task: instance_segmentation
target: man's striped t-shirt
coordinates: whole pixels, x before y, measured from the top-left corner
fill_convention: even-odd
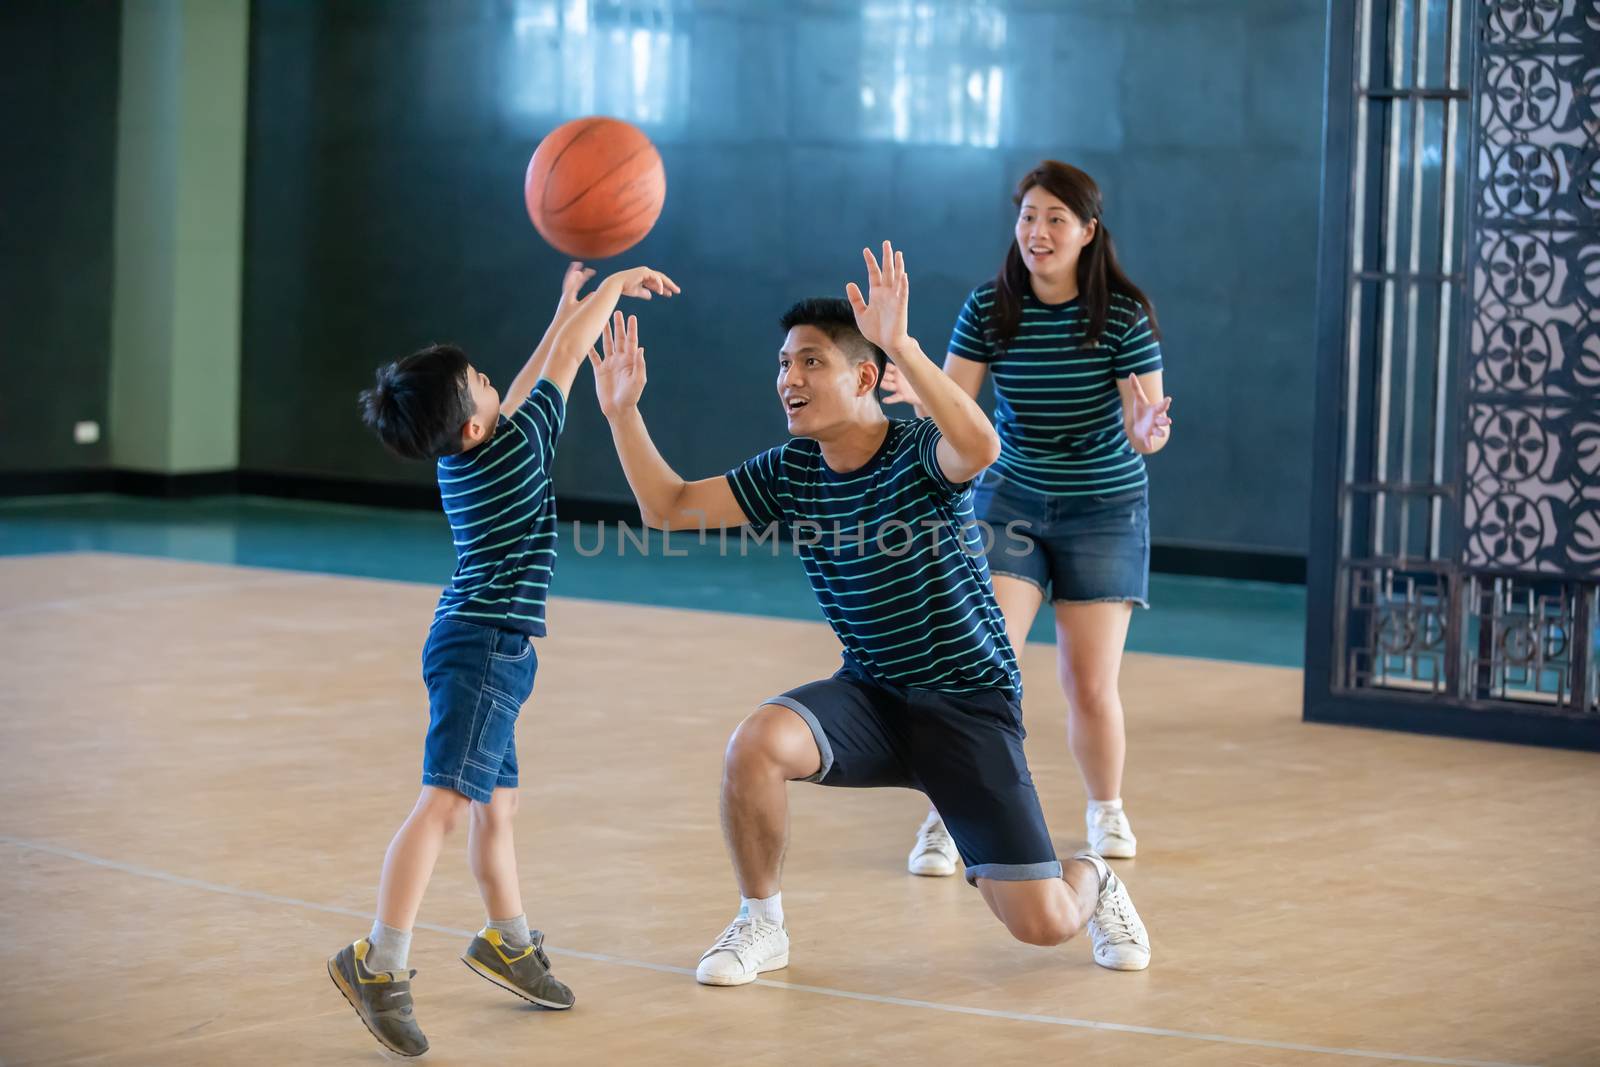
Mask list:
[[[1077,299],[1056,306],[1043,303],[1031,292],[1025,293],[1018,336],[1003,344],[996,338],[993,319],[994,283],[973,290],[959,314],[948,349],[953,355],[989,365],[995,388],[995,425],[1003,446],[995,467],[1007,479],[1039,493],[1067,496],[1114,493],[1142,488],[1148,482],[1144,460],[1129,444],[1123,429],[1119,379],[1162,370],[1162,351],[1142,305],[1120,294],[1112,294],[1106,325],[1098,347],[1085,346],[1087,316]]]
[[[551,474],[556,442],[564,421],[565,401],[557,386],[541,378],[523,403],[508,417],[502,416],[490,441],[471,450],[438,460],[437,474],[444,510],[450,524],[457,556],[455,575],[441,596],[434,619],[451,618],[538,636],[545,636],[545,602],[556,556],[556,513]]]
[[[728,473],[728,481],[751,526],[786,524],[793,528],[795,545],[823,613],[843,645],[845,664],[872,679],[904,687],[951,693],[998,689],[1020,700],[1021,685],[1015,657],[995,598],[968,485],[951,483],[940,470],[935,450],[941,434],[932,420],[891,420],[882,446],[865,466],[847,473],[834,472],[824,461],[818,441],[798,437],[756,456]]]

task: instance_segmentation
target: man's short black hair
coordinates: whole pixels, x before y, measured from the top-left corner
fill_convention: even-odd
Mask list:
[[[453,345],[436,343],[377,369],[375,385],[359,395],[363,420],[393,453],[405,459],[434,459],[462,451],[462,429],[475,412],[468,381],[469,360],[463,350]]]
[[[885,368],[886,354],[862,334],[856,324],[854,313],[848,301],[842,298],[826,297],[814,297],[799,301],[788,309],[780,319],[780,325],[786,332],[796,326],[812,326],[824,332],[846,355],[853,362],[872,361],[876,365],[880,381]]]

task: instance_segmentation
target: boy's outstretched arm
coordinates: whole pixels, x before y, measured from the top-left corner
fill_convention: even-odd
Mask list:
[[[549,380],[565,396],[586,356],[594,346],[621,297],[625,296],[648,300],[657,295],[669,297],[681,291],[677,284],[664,274],[647,267],[636,267],[610,275],[590,294],[580,300],[560,328],[540,377]]]
[[[744,525],[748,520],[724,476],[686,482],[662,457],[652,441],[638,407],[646,379],[644,350],[638,343],[637,319],[631,316],[625,321],[619,311],[603,335],[604,361],[591,349],[588,356],[593,366],[598,400],[611,428],[614,444],[646,526],[662,530],[719,529]]]
[[[585,268],[581,262],[575,261],[569,264],[562,281],[561,294],[557,309],[541,340],[523,367],[507,387],[502,397],[501,412],[509,417],[524,401],[543,372],[553,345],[562,328],[580,306],[579,290],[596,272],[591,268]]]

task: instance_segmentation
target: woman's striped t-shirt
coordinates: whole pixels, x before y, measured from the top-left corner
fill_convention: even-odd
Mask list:
[[[557,538],[556,513],[551,474],[556,442],[564,421],[565,401],[558,387],[542,378],[510,417],[501,417],[493,438],[468,452],[440,458],[436,473],[457,556],[457,567],[437,606],[435,620],[447,617],[537,636],[545,636],[545,601],[555,562]]]
[[[751,526],[787,524],[822,612],[843,645],[845,664],[872,679],[899,686],[955,694],[996,688],[1020,700],[1020,677],[1001,613],[994,598],[981,533],[974,516],[969,483],[951,484],[940,469],[935,451],[941,434],[932,420],[891,420],[882,447],[864,467],[841,475],[826,465],[817,441],[798,437],[756,456],[728,473],[727,481]]]
[[[1142,488],[1148,482],[1144,462],[1125,437],[1118,380],[1162,370],[1161,349],[1142,306],[1128,297],[1112,293],[1106,325],[1098,347],[1085,347],[1087,316],[1077,299],[1056,306],[1043,303],[1031,292],[1025,293],[1018,336],[1002,345],[995,335],[993,316],[995,285],[989,282],[973,291],[961,310],[948,348],[951,354],[988,365],[995,385],[995,425],[1003,446],[995,466],[1005,478],[1040,493],[1068,496],[1112,493]]]

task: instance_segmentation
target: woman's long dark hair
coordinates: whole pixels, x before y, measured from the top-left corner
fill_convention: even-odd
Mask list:
[[[1088,319],[1086,345],[1098,345],[1107,323],[1111,293],[1120,294],[1140,304],[1148,316],[1152,332],[1159,337],[1155,311],[1149,298],[1125,275],[1118,261],[1112,237],[1102,217],[1102,198],[1098,186],[1086,172],[1062,162],[1046,159],[1026,174],[1018,184],[1012,202],[1020,208],[1025,193],[1038,186],[1060,199],[1084,224],[1097,223],[1095,237],[1081,250],[1076,269],[1080,300]],[[1014,339],[1019,331],[1024,295],[1031,291],[1029,273],[1014,237],[997,279],[994,313],[997,338],[1002,345]]]

